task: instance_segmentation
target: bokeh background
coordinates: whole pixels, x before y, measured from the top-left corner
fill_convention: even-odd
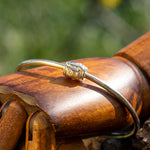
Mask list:
[[[24,60],[34,58],[49,59],[59,61],[63,61],[88,57],[111,57],[119,50],[146,32],[150,29],[150,0],[29,0],[31,1],[23,0],[1,0],[0,3],[0,76],[3,75],[14,72],[18,63]]]

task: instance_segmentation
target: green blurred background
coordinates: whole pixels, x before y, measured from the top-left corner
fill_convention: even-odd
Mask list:
[[[111,57],[119,50],[149,30],[150,26],[150,0],[32,0],[28,1],[24,0],[1,0],[0,3],[0,76],[3,75],[14,72],[18,63],[24,60],[34,58],[48,59],[60,61],[90,57]]]

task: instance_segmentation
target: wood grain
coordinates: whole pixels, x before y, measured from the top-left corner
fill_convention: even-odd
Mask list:
[[[64,78],[61,70],[56,69],[48,67],[39,67],[36,68],[13,74],[0,78],[0,85],[9,87],[15,91],[29,95],[35,98],[40,107],[49,115],[53,122],[56,130],[56,135],[61,137],[68,136],[86,136],[90,135],[103,134],[107,132],[118,131],[122,129],[126,128],[130,126],[132,122],[131,118],[127,112],[121,104],[106,91],[102,88],[91,82],[87,80],[81,81],[74,81]],[[87,59],[78,60],[76,61],[82,63],[89,68],[88,72],[100,78],[113,88],[117,90],[125,96],[131,103],[138,113],[140,113],[141,107],[141,89],[139,81],[134,71],[126,64],[119,60],[111,58],[91,58]]]
[[[8,102],[2,106],[1,111],[0,111],[2,115],[0,119],[0,149],[3,150],[9,150],[13,149],[20,137],[22,133],[23,129],[25,125],[26,117],[27,119],[27,114],[23,107],[17,102],[15,101],[10,101]]]
[[[115,56],[116,59],[122,60],[127,64],[134,70],[138,77],[141,84],[142,96],[142,100],[143,104],[141,113],[141,117],[147,117],[150,113],[149,111],[150,107],[150,70],[150,31],[135,41],[118,52]]]
[[[150,82],[150,31],[143,36],[138,39],[131,44],[119,51],[116,55],[116,56],[120,56],[125,58],[129,60],[138,66],[143,73],[147,78],[148,82]]]
[[[23,116],[22,121],[20,126],[23,126],[26,112],[29,116],[27,123],[28,127],[32,119],[32,130],[34,127],[34,131],[38,130],[35,134],[35,140],[27,141],[29,149],[33,148],[33,145],[37,147],[33,149],[40,149],[39,141],[41,134],[45,139],[49,136],[55,138],[53,134],[47,134],[47,127],[52,131],[54,131],[57,139],[75,137],[81,136],[82,137],[101,135],[111,132],[121,131],[128,128],[132,125],[133,121],[127,110],[119,103],[117,99],[104,89],[93,83],[87,80],[79,81],[74,81],[70,79],[66,79],[63,75],[61,70],[46,66],[31,69],[1,77],[0,78],[0,105],[12,100],[15,101],[25,108],[21,108],[22,114],[13,118],[11,114],[8,121],[15,120],[16,118],[16,123],[19,124],[18,118]],[[132,105],[133,107],[142,118],[150,115],[149,107],[150,108],[150,55],[150,31],[148,33],[120,51],[112,58],[90,58],[75,60],[75,62],[79,62],[88,67],[88,72],[104,81],[110,86],[121,93]],[[16,137],[18,138],[23,127],[16,131]],[[37,111],[44,111],[36,116],[31,116]],[[83,145],[80,143],[81,149],[84,149]],[[16,111],[20,111],[20,108],[16,108]],[[48,126],[43,130],[44,125]],[[11,129],[7,132],[11,134]],[[50,122],[47,124],[47,118]],[[42,124],[41,120],[44,120],[43,125]],[[71,150],[69,148],[65,150]],[[42,132],[45,133],[43,136]],[[12,124],[14,128],[13,121]],[[1,121],[0,125],[2,125]],[[1,129],[0,133],[2,133]],[[66,148],[66,144],[64,149]]]

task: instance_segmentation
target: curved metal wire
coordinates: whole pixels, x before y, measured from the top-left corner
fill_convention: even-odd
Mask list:
[[[119,92],[115,90],[98,78],[92,75],[87,72],[87,67],[79,63],[70,62],[66,62],[66,64],[64,64],[57,62],[49,60],[35,59],[30,59],[32,60],[27,60],[20,63],[17,68],[17,71],[21,71],[24,67],[35,65],[44,65],[58,68],[63,70],[65,76],[73,79],[74,80],[78,80],[86,78],[87,79],[97,84],[105,89],[111,94],[115,97],[116,97],[118,101],[126,107],[130,113],[134,121],[134,125],[132,130],[128,132],[121,133],[116,132],[109,134],[103,135],[103,136],[111,138],[126,138],[131,136],[137,132],[139,130],[140,126],[140,121],[138,116],[136,112],[132,106],[124,96],[119,93]]]

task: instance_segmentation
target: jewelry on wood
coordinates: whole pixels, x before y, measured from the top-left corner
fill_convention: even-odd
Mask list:
[[[134,121],[134,125],[132,130],[126,133],[127,132],[121,133],[113,133],[105,135],[102,135],[106,137],[117,138],[126,138],[134,134],[139,130],[140,126],[140,121],[138,116],[136,112],[132,106],[124,96],[119,93],[119,92],[115,90],[98,78],[94,76],[87,72],[87,67],[83,65],[80,63],[70,62],[66,62],[65,64],[49,60],[35,59],[31,59],[22,62],[18,65],[17,70],[18,72],[22,70],[25,67],[35,65],[42,65],[49,66],[61,69],[63,69],[63,74],[68,78],[70,78],[74,80],[78,80],[82,79],[82,80],[86,78],[87,79],[95,83],[103,88],[109,92],[112,96],[116,97],[118,101],[126,107],[130,113]]]

